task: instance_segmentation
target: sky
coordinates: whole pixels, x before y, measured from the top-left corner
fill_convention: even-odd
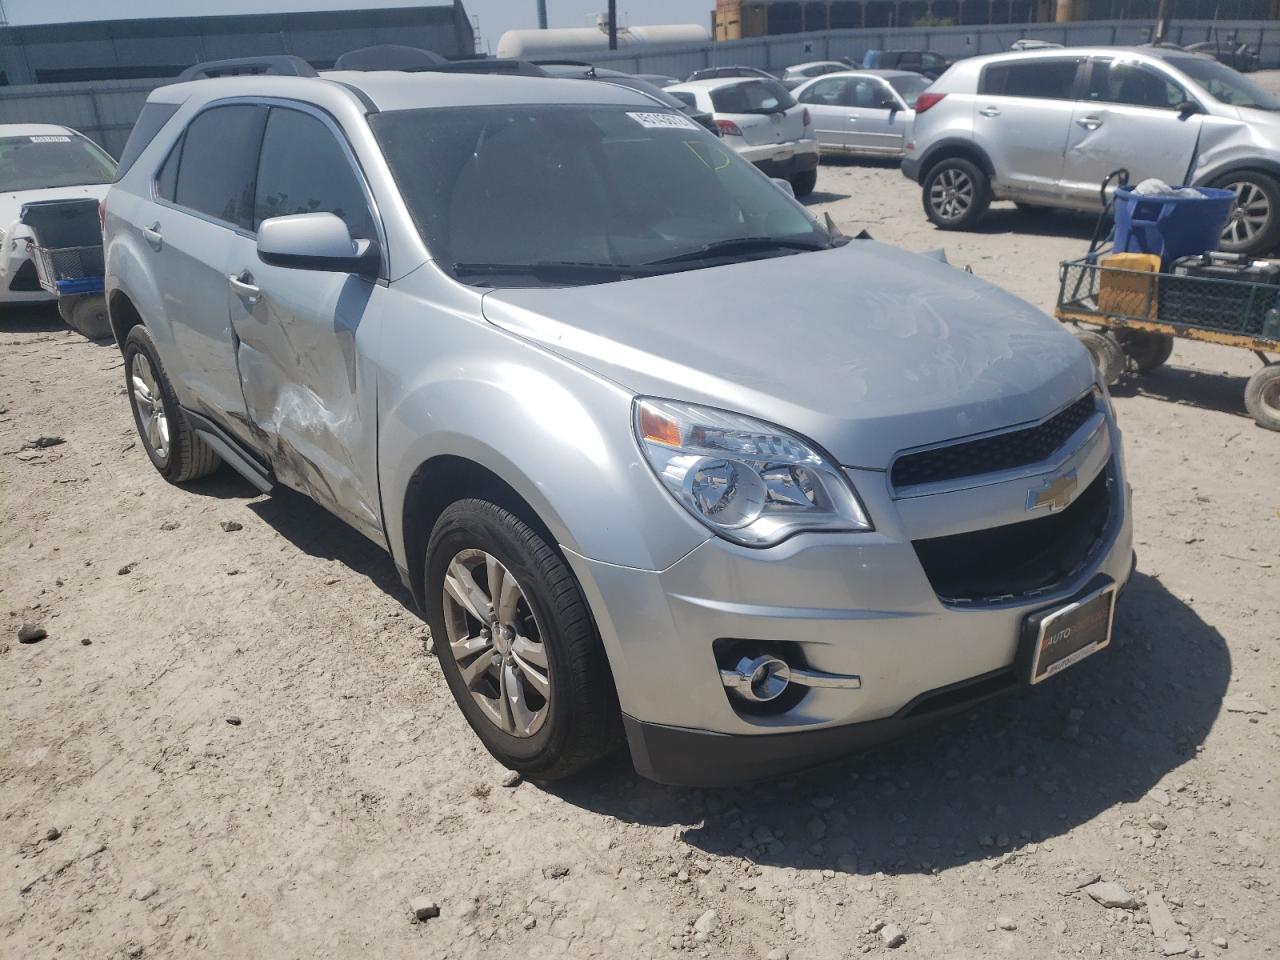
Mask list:
[[[301,10],[348,9],[361,6],[380,7],[432,4],[434,0],[111,0],[106,5],[100,0],[0,0],[0,5],[11,24],[54,23],[100,19],[104,8],[110,9],[113,20],[141,17],[277,12]],[[677,23],[708,24],[714,0],[618,0],[620,23],[634,25]],[[478,18],[482,42],[492,51],[502,33],[510,29],[536,27],[536,0],[464,0],[464,6],[473,19]],[[553,27],[583,26],[593,21],[594,15],[607,9],[607,0],[547,0],[549,25]]]

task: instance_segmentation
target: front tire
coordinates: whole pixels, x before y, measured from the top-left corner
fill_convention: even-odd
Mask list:
[[[476,735],[497,761],[531,779],[556,780],[575,774],[613,751],[621,741],[619,708],[603,645],[576,580],[560,554],[527,522],[508,509],[486,500],[469,499],[456,502],[443,512],[432,531],[425,556],[425,597],[435,650],[453,696]]]
[[[941,160],[930,169],[922,185],[922,201],[927,217],[941,230],[970,230],[976,225],[991,203],[990,179],[977,165],[966,159],[957,157]]]
[[[1269,175],[1252,171],[1245,171],[1221,178],[1213,185],[1236,192],[1237,199],[1219,244],[1222,251],[1250,256],[1263,256],[1273,251],[1280,243],[1280,182]]]
[[[211,474],[220,464],[220,458],[191,427],[160,361],[153,339],[145,326],[139,323],[129,331],[124,344],[124,362],[126,388],[141,442],[156,469],[171,483],[182,483]]]

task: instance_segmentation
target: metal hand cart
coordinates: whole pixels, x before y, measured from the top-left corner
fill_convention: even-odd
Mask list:
[[[32,235],[32,253],[38,279],[42,287],[56,296],[60,315],[70,327],[91,340],[111,337],[104,294],[104,255],[96,199],[70,199],[34,202],[23,205],[20,220],[28,226]]]
[[[1171,354],[1175,337],[1252,350],[1264,365],[1248,380],[1245,391],[1246,409],[1260,426],[1280,431],[1280,361],[1269,360],[1267,353],[1280,354],[1280,284],[1130,269],[1102,264],[1101,259],[1110,247],[1104,232],[1111,206],[1106,190],[1113,181],[1128,182],[1128,172],[1121,170],[1109,175],[1101,185],[1104,210],[1084,258],[1062,262],[1059,271],[1059,290],[1055,314],[1059,320],[1076,326],[1075,335],[1091,353],[1106,383],[1113,383],[1126,373],[1147,374],[1164,364]]]

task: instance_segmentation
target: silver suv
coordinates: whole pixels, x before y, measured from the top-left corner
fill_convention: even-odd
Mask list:
[[[1239,200],[1222,239],[1221,249],[1255,255],[1270,252],[1280,241],[1280,101],[1249,78],[1206,56],[1165,47],[1051,49],[971,58],[955,64],[917,100],[913,139],[907,144],[902,173],[922,184],[925,213],[942,229],[972,229],[993,200],[1012,200],[1023,206],[1100,210],[1099,186],[1106,175],[1119,168],[1128,168],[1133,183],[1153,176],[1169,183],[1224,187],[1236,191]]]
[[[1131,532],[1120,433],[1089,356],[1058,324],[1019,300],[938,261],[833,234],[711,132],[615,84],[519,76],[349,71],[194,80],[155,90],[139,122],[134,161],[105,199],[106,287],[135,420],[147,455],[165,477],[180,484],[227,464],[265,492],[277,483],[302,491],[387,550],[429,622],[443,672],[465,718],[497,759],[535,779],[569,775],[626,740],[640,772],[671,783],[729,783],[804,764],[914,726],[993,693],[1043,679],[1108,643],[1113,598],[1131,571]]]

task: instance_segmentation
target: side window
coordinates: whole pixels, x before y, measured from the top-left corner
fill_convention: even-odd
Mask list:
[[[696,99],[694,94],[681,91],[670,91],[670,95],[676,98],[690,108],[696,108]]]
[[[121,153],[115,179],[118,181],[127,173],[139,156],[178,109],[179,105],[159,102],[149,102],[144,104]]]
[[[186,129],[173,197],[176,204],[241,227],[248,227],[252,220],[254,164],[258,151],[266,109],[245,103],[207,109],[195,117]]]
[[[832,106],[849,105],[846,99],[846,89],[848,81],[843,78],[831,78],[817,81],[807,88],[799,99],[801,102]]]
[[[980,94],[1001,96],[1069,100],[1073,98],[1073,90],[1078,69],[1078,61],[1074,59],[1035,59],[993,64],[984,69],[980,82]]]
[[[1188,98],[1182,87],[1143,65],[1105,60],[1097,60],[1092,63],[1087,97],[1088,101],[1114,103],[1162,109],[1172,109]]]
[[[945,58],[931,51],[927,51],[921,54],[921,60],[923,65],[929,67],[941,67],[945,62]]]
[[[156,193],[160,198],[173,202],[175,198],[175,193],[178,169],[183,145],[185,138],[185,134],[172,147],[156,178]]]
[[[355,239],[372,239],[375,234],[367,200],[350,160],[329,128],[318,119],[300,111],[283,108],[272,108],[267,122],[258,171],[253,223],[255,230],[263,219],[298,213],[327,212],[340,216]]]

